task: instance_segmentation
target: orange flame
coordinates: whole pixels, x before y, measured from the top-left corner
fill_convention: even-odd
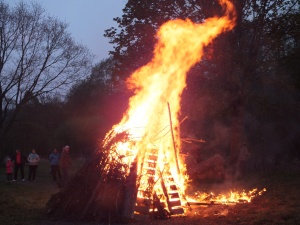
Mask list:
[[[190,204],[197,203],[221,204],[230,204],[235,203],[233,204],[240,203],[246,203],[251,202],[252,199],[257,196],[262,195],[262,193],[266,191],[266,187],[259,191],[257,188],[255,188],[247,192],[245,190],[241,192],[235,191],[229,191],[231,192],[226,195],[224,194],[220,194],[216,195],[212,193],[209,194],[204,192],[203,193],[199,192],[195,192],[194,196],[188,197],[189,202]]]
[[[227,0],[220,0],[220,4],[224,7],[225,15],[221,17],[215,17],[207,19],[204,24],[196,24],[187,19],[185,21],[177,19],[169,21],[162,25],[157,33],[157,43],[154,52],[154,56],[151,62],[137,70],[128,78],[127,82],[128,88],[134,90],[135,95],[130,98],[129,107],[123,118],[119,124],[115,125],[107,135],[104,144],[110,141],[111,134],[116,134],[125,131],[129,134],[130,141],[123,143],[116,143],[116,147],[118,154],[123,155],[123,161],[129,165],[137,159],[138,173],[142,176],[146,174],[143,171],[142,165],[146,166],[143,161],[148,153],[149,155],[154,148],[157,157],[156,162],[157,162],[155,178],[156,182],[160,178],[159,174],[166,173],[170,174],[183,194],[188,177],[184,175],[185,171],[185,165],[182,158],[179,155],[179,150],[181,145],[179,135],[179,120],[181,95],[186,85],[186,75],[192,66],[201,60],[203,53],[203,48],[212,42],[212,40],[221,33],[232,29],[235,24],[235,12],[233,4]],[[156,192],[160,192],[157,184],[154,188]],[[167,102],[171,109],[168,113]],[[141,180],[140,189],[143,184]],[[174,137],[172,140],[171,133]]]

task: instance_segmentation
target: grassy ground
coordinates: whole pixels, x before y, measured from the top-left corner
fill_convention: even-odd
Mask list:
[[[41,160],[41,161],[37,170],[37,176],[35,182],[24,182],[20,181],[20,173],[18,176],[19,180],[18,181],[7,184],[6,179],[5,168],[1,167],[0,180],[0,225],[41,225],[41,220],[44,220],[45,214],[45,205],[49,199],[51,195],[58,192],[59,190],[55,182],[53,182],[50,173],[50,163],[46,160]],[[83,161],[77,160],[73,165],[72,170],[72,174],[79,168]],[[28,166],[25,166],[25,177],[27,180],[28,172]]]
[[[188,211],[186,216],[182,217],[174,217],[168,220],[159,220],[135,221],[136,225],[146,224],[169,225],[192,225],[205,224],[212,225],[216,224],[227,225],[238,224],[245,225],[252,224],[259,225],[263,224],[268,225],[274,224],[277,225],[286,224],[295,225],[300,224],[300,190],[300,172],[266,172],[263,174],[256,174],[239,180],[234,183],[210,186],[206,186],[205,189],[214,191],[219,190],[221,186],[231,188],[231,186],[240,187],[250,190],[255,187],[261,189],[264,187],[268,190],[262,195],[257,197],[250,203],[230,206],[226,205],[193,206],[191,211]],[[54,221],[45,215],[45,205],[50,197],[59,190],[55,183],[53,182],[49,173],[50,166],[48,161],[42,161],[38,167],[37,182],[22,182],[20,181],[6,184],[5,168],[1,168],[0,179],[0,225],[95,225],[100,223],[94,222],[89,223],[80,221]],[[73,167],[73,173],[79,168],[83,161],[77,161]],[[28,175],[28,168],[26,167],[25,174]]]

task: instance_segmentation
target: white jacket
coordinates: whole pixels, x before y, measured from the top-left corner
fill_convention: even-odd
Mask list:
[[[27,159],[28,160],[28,164],[31,165],[38,165],[38,163],[40,160],[40,158],[38,154],[34,153],[30,153]]]

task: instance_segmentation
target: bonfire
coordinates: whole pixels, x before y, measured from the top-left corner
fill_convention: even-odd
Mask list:
[[[184,214],[192,201],[185,194],[188,179],[184,158],[181,154],[180,123],[179,119],[181,95],[186,85],[186,75],[192,66],[201,60],[203,53],[203,48],[211,43],[213,39],[223,32],[231,30],[235,24],[235,10],[231,2],[227,0],[219,0],[224,9],[224,16],[205,19],[205,23],[197,24],[187,20],[175,20],[169,21],[162,25],[157,33],[157,42],[154,52],[154,57],[150,62],[133,73],[127,80],[127,87],[134,91],[134,96],[130,98],[128,109],[119,123],[113,126],[106,136],[103,142],[99,143],[99,148],[91,160],[86,163],[63,189],[49,200],[47,213],[58,217],[97,220],[111,220],[111,218],[127,222],[142,216],[151,216],[155,218],[167,218],[173,215]]]

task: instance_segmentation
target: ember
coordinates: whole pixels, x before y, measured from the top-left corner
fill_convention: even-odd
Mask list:
[[[262,193],[266,191],[266,189],[265,188],[260,191],[256,188],[252,190],[247,192],[243,191],[242,192],[232,191],[226,195],[222,194],[215,195],[212,193],[196,192],[193,196],[189,198],[189,203],[193,205],[210,204],[235,204],[246,203],[251,202],[252,199],[257,196],[262,194]]]

